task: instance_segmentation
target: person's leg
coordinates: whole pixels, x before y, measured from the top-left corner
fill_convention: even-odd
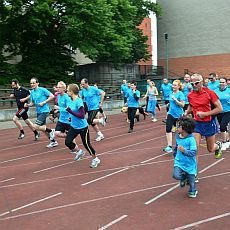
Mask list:
[[[25,136],[23,127],[20,121],[19,122],[19,117],[18,119],[17,115],[14,115],[13,119],[12,119],[15,124],[19,130],[20,132],[19,137],[18,135],[18,139],[23,139]]]
[[[167,145],[164,149],[164,151],[168,153],[172,153],[173,152],[172,147],[172,127],[175,119],[172,115],[168,114],[166,121],[166,133]]]
[[[138,108],[130,107],[128,109],[128,117],[130,121],[130,125],[129,132],[132,132],[134,127],[134,120],[137,109]]]
[[[92,146],[90,142],[90,137],[88,127],[87,127],[83,129],[81,129],[80,134],[82,142],[84,146],[89,153],[93,158],[90,165],[91,168],[95,168],[99,165],[101,161],[100,160],[96,155],[96,152]],[[75,158],[76,161],[76,158],[79,159],[79,155],[81,154],[77,154]]]
[[[70,128],[65,139],[65,144],[69,149],[72,152],[70,153],[75,153],[80,150],[78,146],[75,142],[74,140],[77,136],[79,134],[78,131],[79,130],[77,130],[72,127],[70,127]]]
[[[174,166],[173,177],[174,179],[179,180],[180,180],[180,187],[184,187],[186,183],[187,177],[186,178],[186,173],[179,167],[178,166]]]
[[[196,186],[195,179],[195,175],[193,174],[187,174],[188,181],[190,186],[188,193],[188,196],[191,198],[195,198],[197,196],[198,192]]]

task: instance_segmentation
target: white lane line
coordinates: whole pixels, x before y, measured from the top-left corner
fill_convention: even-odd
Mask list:
[[[179,187],[179,184],[176,185],[162,193],[161,193],[153,198],[149,200],[146,202],[145,201],[145,205],[148,205],[153,202],[157,200],[165,195],[166,195],[170,192],[174,190],[178,187]],[[218,163],[219,163],[223,160],[221,159],[216,162],[208,166],[199,172],[200,173],[201,173],[212,167]]]
[[[181,230],[193,227],[193,226],[197,226],[197,225],[209,222],[215,220],[226,217],[230,215],[230,212],[225,213],[220,215],[215,216],[202,220],[186,225],[179,227],[173,229],[176,230]]]
[[[59,192],[59,193],[49,196],[39,200],[33,202],[25,205],[23,206],[21,206],[17,208],[11,210],[0,214],[0,218],[1,217],[5,215],[9,214],[22,209],[33,205],[44,201],[55,197],[62,194],[62,192]]]
[[[0,181],[0,183],[6,182],[16,179],[14,178],[10,178],[8,179],[7,179]]]
[[[172,183],[161,185],[156,186],[142,189],[119,194],[103,197],[101,197],[89,200],[82,201],[74,203],[67,204],[65,205],[57,206],[49,208],[36,211],[22,214],[17,215],[8,217],[0,218],[0,221],[18,218],[26,216],[33,215],[50,211],[52,211],[65,208],[73,207],[79,205],[95,202],[108,199],[120,197],[133,194],[147,191],[165,187],[171,186],[179,183],[175,182],[172,182]],[[216,177],[228,175],[230,174],[230,170],[229,172],[226,172],[218,174],[211,175],[200,178],[201,179]]]
[[[126,168],[121,170],[120,170],[106,175],[98,178],[82,184],[80,185],[84,186],[92,183],[103,179],[111,176],[119,173],[125,171],[129,169],[130,168]]]
[[[99,156],[114,152],[116,152],[116,151],[132,147],[133,146],[134,146],[145,143],[151,141],[162,138],[163,137],[165,136],[160,136],[158,137],[149,139],[144,141],[138,142],[134,144],[127,145],[119,148],[114,149],[98,154],[97,155]],[[45,168],[34,172],[32,173],[38,173],[54,169],[54,168],[58,168],[64,165],[71,164],[75,162],[76,161],[72,161],[64,164],[57,165],[52,167]],[[85,159],[90,158],[88,157],[84,158],[82,159]]]
[[[61,164],[47,168],[36,171],[33,172],[34,174],[46,171],[60,167],[71,164],[76,163],[75,161],[70,161],[72,162],[69,162]]]
[[[129,216],[128,215],[124,215],[112,221],[106,225],[98,229],[99,230],[104,230],[119,222],[125,218]]]
[[[120,197],[128,195],[142,192],[159,188],[170,186],[176,183],[175,181],[174,183],[172,183],[161,185],[156,186],[143,189],[137,190],[132,191],[118,194],[114,195],[107,196],[105,197],[101,197],[89,200],[81,201],[74,203],[67,204],[44,209],[32,212],[21,214],[13,216],[6,217],[0,218],[0,221],[9,219],[13,219],[25,216],[27,216],[42,213],[55,210],[71,207],[73,207],[79,205],[86,204],[99,201]]]
[[[144,203],[146,205],[148,205],[153,202],[157,200],[163,196],[167,194],[172,191],[178,187],[179,187],[179,186],[178,182],[177,184],[169,189],[162,193],[161,193],[153,198]]]
[[[157,156],[141,162],[139,163],[146,163],[153,160],[165,155],[168,155],[168,153],[164,153],[162,154],[161,154]]]
[[[226,158],[222,158],[212,164],[203,169],[204,170],[199,171],[199,173],[203,173],[204,172],[215,165],[219,163]]]

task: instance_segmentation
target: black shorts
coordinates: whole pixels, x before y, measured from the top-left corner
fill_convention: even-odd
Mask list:
[[[93,120],[94,120],[99,110],[99,109],[95,110],[88,111],[88,117],[87,121],[89,125],[93,125],[93,126],[96,124],[93,124]]]
[[[19,108],[15,115],[19,118],[23,118],[21,119],[26,120],[28,119],[28,113],[27,115],[28,109],[29,108],[21,108],[20,110]]]
[[[55,128],[55,131],[59,131],[64,133],[64,132],[69,130],[70,126],[70,124],[65,123],[58,121]]]

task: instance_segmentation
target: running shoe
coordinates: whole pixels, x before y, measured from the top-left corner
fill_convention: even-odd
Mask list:
[[[195,183],[199,183],[199,178],[197,174],[195,177]]]
[[[228,143],[227,142],[223,142],[222,145],[221,151],[222,150],[223,151],[227,150],[228,147]]]
[[[219,149],[215,150],[215,158],[217,159],[221,158],[222,154],[222,150],[221,152],[222,147],[222,143],[220,141],[216,141],[217,146],[218,144],[218,148]]]
[[[52,148],[58,146],[58,142],[56,141],[53,142],[52,140],[46,147],[48,148]]]
[[[102,134],[98,134],[95,140],[98,141],[100,141],[104,139],[104,135]]]
[[[18,139],[23,139],[25,136],[25,134],[21,133],[20,133],[18,137]]]
[[[181,188],[184,187],[184,186],[189,184],[189,182],[187,178],[183,180],[180,180],[180,186]]]
[[[157,122],[157,119],[155,118],[153,118],[152,122]]]
[[[173,151],[172,147],[168,146],[164,148],[163,151],[167,153],[172,153]]]
[[[99,167],[98,166],[100,163],[100,159],[97,157],[95,158],[91,161],[90,167],[93,168]]]
[[[133,129],[129,129],[128,133],[132,133],[133,131]]]
[[[40,137],[40,133],[38,131],[36,135],[35,133],[35,136],[34,141],[37,141],[39,138]]]
[[[99,121],[99,123],[103,126],[107,125],[106,124],[106,122],[104,118],[100,118]]]
[[[49,134],[49,139],[52,140],[55,138],[55,129],[51,129],[51,132]]]
[[[82,160],[81,159],[85,154],[85,153],[81,148],[76,154],[75,158],[73,159],[76,161]]]
[[[196,198],[198,194],[198,191],[196,190],[192,192],[188,192],[188,197],[191,198]]]

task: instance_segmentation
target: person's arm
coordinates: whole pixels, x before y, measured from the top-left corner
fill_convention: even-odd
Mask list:
[[[101,96],[100,105],[102,105],[104,101],[105,96],[105,92],[103,91],[100,92]]]
[[[50,93],[47,99],[44,101],[38,104],[41,106],[42,106],[51,101],[54,100],[54,95],[51,93]]]
[[[70,107],[67,107],[66,110],[68,112],[74,116],[80,118],[80,119],[84,119],[85,115],[84,107],[80,107],[78,112],[74,112],[73,109],[72,111]]]

